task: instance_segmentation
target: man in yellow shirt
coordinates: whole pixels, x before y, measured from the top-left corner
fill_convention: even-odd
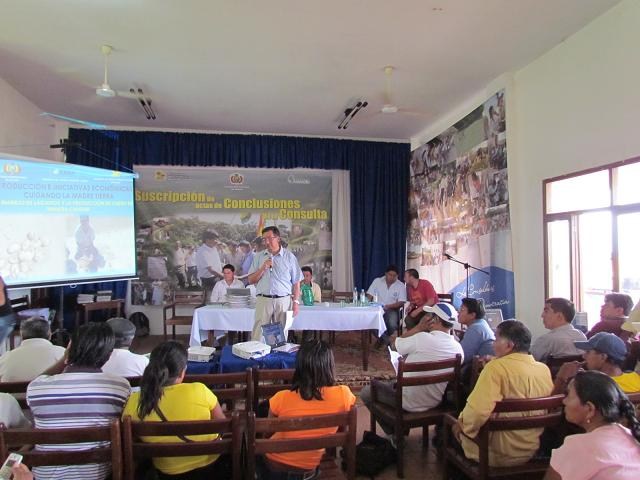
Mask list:
[[[453,430],[454,436],[459,440],[467,458],[478,461],[479,457],[478,446],[471,439],[475,438],[494,410],[496,402],[506,399],[543,397],[551,394],[553,383],[549,369],[545,364],[538,362],[528,353],[531,345],[531,333],[523,323],[515,320],[507,320],[498,325],[494,347],[497,358],[488,362],[482,371],[464,409],[458,419],[458,423]],[[489,465],[494,466],[510,466],[526,463],[536,452],[539,447],[539,439],[542,429],[529,429],[525,430],[496,432],[491,435],[489,443]],[[501,414],[512,416],[534,414],[538,412],[531,412],[527,414]]]

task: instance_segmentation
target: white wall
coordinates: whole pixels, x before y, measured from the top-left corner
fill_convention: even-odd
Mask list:
[[[0,152],[57,161],[63,161],[63,156],[59,150],[50,149],[48,145],[58,143],[58,139],[67,137],[68,128],[64,122],[58,122],[48,117],[40,116],[41,110],[0,77]]]
[[[540,315],[544,298],[544,276],[542,214],[542,183],[544,179],[640,155],[640,137],[637,126],[640,113],[640,58],[637,54],[637,47],[640,43],[640,3],[636,0],[625,0],[553,49],[512,75],[506,75],[491,85],[412,140],[413,148],[428,140],[471,110],[502,86],[506,87],[509,173],[517,317],[528,324],[536,336],[543,332]]]
[[[64,161],[61,151],[48,148],[50,144],[58,143],[59,138],[67,138],[68,128],[64,122],[56,122],[49,118],[40,116],[41,110],[22,95],[4,80],[0,77],[0,152],[49,160]],[[29,293],[28,289],[13,290],[8,294],[12,299]]]

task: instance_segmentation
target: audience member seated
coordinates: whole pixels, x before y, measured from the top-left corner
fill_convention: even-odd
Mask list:
[[[134,339],[136,329],[135,325],[126,318],[119,317],[115,317],[108,320],[107,323],[113,330],[115,338],[115,347],[109,359],[102,368],[103,372],[126,377],[142,376],[144,370],[150,361],[146,356],[133,353],[129,350]]]
[[[464,356],[463,348],[451,334],[451,330],[455,322],[455,311],[451,305],[444,303],[438,303],[432,307],[428,306],[423,307],[428,313],[415,327],[407,331],[395,341],[396,350],[404,357],[407,363],[418,362],[427,362],[451,359],[458,354]],[[409,387],[403,388],[403,410],[410,412],[423,412],[435,407],[442,402],[447,382],[434,384]],[[377,397],[378,401],[390,406],[395,406],[395,382],[372,379],[372,383],[376,383]],[[369,408],[372,402],[371,393],[371,386],[365,386],[362,390],[360,396],[364,404]],[[386,423],[382,419],[376,418],[385,433],[391,438],[394,432],[393,424]],[[420,375],[419,371],[408,375]]]
[[[575,347],[574,342],[582,341],[586,341],[585,334],[574,328],[571,323],[575,315],[575,309],[574,305],[571,301],[564,298],[550,298],[545,301],[544,309],[541,316],[545,329],[551,330],[537,339],[533,344],[531,352],[533,356],[537,361],[544,362],[551,356],[556,357],[563,357],[581,354],[581,351]]]
[[[18,402],[11,394],[0,392],[0,424],[6,428],[12,428],[27,427],[31,426],[29,421],[26,419]]]
[[[423,309],[424,305],[432,306],[438,303],[439,299],[433,285],[427,280],[419,278],[419,272],[415,269],[409,269],[405,271],[404,278],[407,291],[407,298],[410,303],[405,312],[405,320],[406,328],[410,329],[417,325],[420,320],[426,313]]]
[[[183,383],[187,365],[187,349],[177,341],[167,341],[154,348],[150,356],[150,361],[142,377],[139,391],[132,393],[122,414],[131,416],[133,420],[148,422],[175,421],[193,421],[225,418],[224,414],[215,395],[202,383]],[[188,479],[231,478],[229,459],[219,459],[220,455],[201,455],[186,457],[165,457],[153,458],[153,463],[158,472],[159,479]],[[210,441],[218,438],[216,434],[187,437],[144,437],[142,441],[164,443],[186,441]]]
[[[585,369],[591,371],[599,371],[611,377],[625,393],[631,393],[640,392],[640,374],[633,372],[624,373],[622,369],[627,353],[625,343],[613,333],[601,332],[583,342],[575,342],[576,347],[584,351]],[[568,383],[583,366],[580,362],[570,362],[563,365],[558,372],[555,382],[554,392],[563,393]]]
[[[119,418],[130,391],[129,383],[125,378],[101,372],[101,368],[110,357],[115,341],[113,330],[105,323],[89,323],[78,328],[74,331],[65,357],[30,383],[27,389],[27,401],[33,415],[35,427],[39,429],[92,426],[105,426],[115,418]],[[99,464],[38,467],[34,468],[34,474],[38,480],[77,478],[85,480],[102,480],[110,476],[110,464]],[[56,446],[57,451],[63,449],[73,451],[89,449],[96,445],[89,443],[82,443],[82,445],[68,445]],[[47,445],[39,445],[38,449],[47,450]]]
[[[301,282],[301,288],[303,284],[310,285],[313,295],[314,303],[320,303],[322,300],[322,292],[320,287],[317,283],[313,281],[313,273],[311,267],[305,266],[301,268],[303,276],[303,280]]]
[[[213,303],[225,302],[227,291],[230,288],[245,288],[244,284],[241,280],[235,279],[235,268],[232,264],[225,264],[222,270],[223,278],[216,283],[211,293],[210,300]]]
[[[390,337],[397,331],[399,323],[399,311],[406,301],[406,289],[404,284],[398,278],[398,268],[394,265],[389,265],[385,270],[385,274],[375,279],[370,286],[367,292],[367,297],[371,300],[376,297],[379,303],[383,305],[384,312],[383,316],[386,328],[386,332],[379,338],[375,348],[379,349],[391,342]]]
[[[520,399],[543,397],[550,395],[553,385],[549,369],[545,364],[537,362],[529,353],[531,342],[531,333],[523,323],[515,320],[508,320],[498,324],[494,346],[497,358],[488,362],[482,371],[453,430],[454,437],[460,442],[466,457],[478,461],[479,457],[478,445],[471,440],[476,437],[480,429],[492,414],[496,402],[506,399]],[[543,429],[528,429],[524,430],[494,432],[489,439],[489,466],[511,466],[525,463],[531,459],[538,449],[540,435]]]
[[[551,463],[544,480],[580,479],[603,480],[635,480],[640,478],[640,423],[636,417],[634,406],[611,378],[600,372],[579,372],[569,386],[567,396],[564,400],[566,420],[581,427],[587,432],[566,437],[562,446],[552,452]],[[621,421],[626,422],[630,429],[620,425]]]
[[[53,345],[50,341],[51,334],[49,322],[39,317],[33,317],[21,322],[20,329],[22,340],[21,344],[15,349],[7,352],[0,357],[0,381],[6,382],[19,381],[31,381],[61,359],[64,355],[65,348]]]
[[[495,355],[494,349],[495,335],[484,318],[485,312],[483,305],[477,299],[469,298],[463,298],[458,315],[458,322],[466,327],[464,335],[460,343],[464,352],[464,358],[463,365],[467,366],[471,364],[474,356],[491,356]]]
[[[303,344],[297,354],[296,366],[292,381],[291,389],[278,392],[269,401],[269,415],[282,418],[329,414],[349,411],[356,401],[355,397],[347,386],[335,384],[335,369],[333,353],[328,343],[321,340],[312,340]],[[304,478],[308,479],[315,478],[318,472],[317,468],[323,455],[323,450],[279,453],[269,453],[259,460],[257,465],[260,479],[265,480]],[[277,439],[293,439],[335,433],[336,428],[286,432],[277,432],[270,438]]]
[[[633,301],[629,295],[620,293],[606,294],[604,303],[601,307],[600,314],[601,319],[593,327],[587,334],[587,338],[590,338],[596,334],[602,332],[612,333],[618,336],[627,344],[631,336],[629,332],[622,329],[622,325],[625,323],[626,319],[633,307]]]

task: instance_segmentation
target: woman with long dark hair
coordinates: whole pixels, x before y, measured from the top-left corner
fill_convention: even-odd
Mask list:
[[[192,421],[224,418],[224,414],[215,395],[202,383],[182,383],[186,372],[187,360],[187,350],[183,345],[175,341],[168,341],[159,345],[151,352],[149,364],[146,368],[141,380],[140,391],[131,393],[122,415],[129,415],[135,420],[154,422],[163,421]],[[186,457],[166,457],[152,458],[160,479],[198,480],[207,478],[220,473],[227,468],[226,461],[224,468],[217,462],[219,455],[202,455]],[[154,442],[175,442],[184,440],[177,437],[144,437],[143,441]],[[217,434],[188,437],[193,441],[208,441],[215,439]]]
[[[635,407],[612,378],[602,372],[594,371],[582,371],[577,373],[573,381],[569,384],[568,393],[564,400],[566,420],[583,428],[587,433],[567,436],[563,445],[552,452],[550,467],[544,480],[636,480],[640,478],[640,422],[636,416]],[[622,426],[624,422],[628,427]]]
[[[326,342],[318,340],[303,343],[297,355],[296,364],[291,389],[276,393],[269,401],[269,415],[277,417],[295,417],[347,412],[355,403],[355,397],[347,386],[335,384],[335,369],[333,352]],[[317,472],[317,468],[324,452],[320,450],[267,454],[259,469],[261,478],[272,480],[299,478],[312,479]],[[336,427],[301,431],[275,433],[272,438],[300,438],[335,433]]]

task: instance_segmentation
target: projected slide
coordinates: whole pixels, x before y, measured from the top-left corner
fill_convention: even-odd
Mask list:
[[[133,186],[135,175],[126,173],[62,163],[40,161],[0,155],[0,273],[8,287],[42,285],[69,284],[106,279],[134,277],[136,273],[135,252]]]

